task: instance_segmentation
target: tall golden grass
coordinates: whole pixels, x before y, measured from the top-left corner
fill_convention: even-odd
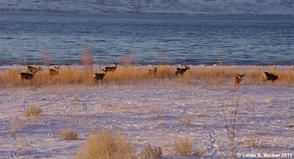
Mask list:
[[[61,66],[58,76],[50,76],[48,69],[44,68],[42,72],[38,72],[32,80],[21,80],[18,75],[25,68],[13,69],[8,69],[0,72],[0,87],[10,88],[8,87],[32,86],[37,87],[49,85],[60,85],[81,84],[85,85],[106,84],[121,84],[138,83],[146,81],[164,82],[173,80],[183,84],[203,84],[216,85],[233,84],[233,78],[235,73],[244,73],[245,75],[244,79],[241,83],[241,85],[256,85],[269,84],[285,86],[294,86],[294,69],[275,69],[268,67],[267,71],[272,72],[278,75],[279,79],[275,82],[263,81],[263,72],[265,67],[245,67],[241,69],[233,66],[222,66],[210,67],[194,66],[185,73],[183,77],[175,76],[175,66],[163,65],[157,66],[158,70],[156,74],[149,75],[147,70],[151,69],[151,66],[140,66],[140,67],[129,65],[131,66],[119,66],[115,72],[107,73],[102,82],[95,82],[92,76],[94,72],[101,72],[101,68],[88,68],[92,66],[87,64],[84,68],[78,68],[71,66]]]

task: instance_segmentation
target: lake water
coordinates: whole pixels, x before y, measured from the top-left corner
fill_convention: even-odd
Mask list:
[[[123,57],[128,53],[133,57],[134,63],[139,64],[163,63],[172,64],[213,64],[217,63],[232,64],[256,64],[260,65],[267,64],[294,64],[294,16],[268,16],[235,15],[227,16],[199,15],[195,16],[181,15],[101,15],[74,13],[25,12],[6,12],[2,11],[0,14],[0,65],[11,64],[19,64],[24,60],[31,64],[43,62],[44,52],[49,52],[52,59],[52,63],[59,64],[79,64],[83,50],[88,47],[92,52],[95,63],[100,64],[110,64],[116,62],[121,62]]]

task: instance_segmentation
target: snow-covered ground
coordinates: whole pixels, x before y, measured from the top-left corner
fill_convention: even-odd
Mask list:
[[[174,139],[181,137],[187,138],[194,143],[195,149],[205,149],[207,156],[211,155],[213,159],[222,156],[228,149],[228,139],[221,107],[234,107],[239,103],[236,128],[237,149],[238,153],[294,153],[294,88],[273,86],[269,85],[263,86],[256,86],[252,85],[242,86],[238,89],[233,89],[228,86],[217,86],[185,85],[176,83],[172,81],[156,83],[154,81],[133,85],[99,85],[92,87],[76,85],[72,86],[54,86],[38,88],[20,88],[0,89],[0,158],[52,158],[57,159],[74,158],[75,154],[86,141],[86,137],[89,132],[98,131],[102,128],[108,128],[125,134],[135,144],[138,151],[147,142],[162,147],[164,155],[168,158],[173,158],[172,152]],[[73,128],[79,133],[79,140],[71,141],[65,141],[58,138],[58,131],[63,128]],[[31,105],[39,106],[43,112],[39,117],[28,119],[24,117],[24,110]],[[193,122],[189,125],[182,125],[177,121],[188,116]],[[19,131],[12,132],[12,127],[19,127]]]

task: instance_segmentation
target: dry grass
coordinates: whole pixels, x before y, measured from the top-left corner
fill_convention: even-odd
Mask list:
[[[25,115],[25,116],[29,117],[33,117],[41,115],[39,114],[42,113],[42,110],[39,108],[35,106],[30,106],[28,107],[27,108],[24,113]]]
[[[46,52],[43,53],[43,56],[44,64],[49,66],[52,62],[52,59],[50,53],[46,51]]]
[[[193,156],[193,146],[192,142],[191,142],[187,139],[176,139],[174,142],[174,147],[175,155],[178,156]]]
[[[206,111],[200,111],[196,113],[196,116],[199,117],[204,117],[208,114],[207,113]]]
[[[256,148],[257,146],[258,138],[255,136],[250,136],[248,140],[247,141],[247,146],[251,148]]]
[[[77,132],[72,129],[61,129],[59,132],[59,138],[63,140],[76,140],[78,139],[78,135]]]
[[[155,147],[148,143],[149,144],[146,144],[142,153],[142,159],[158,159],[162,157],[162,152],[161,147]]]
[[[225,115],[227,116],[231,116],[235,115],[235,114],[237,110],[233,108],[227,107],[225,109],[224,107],[224,111],[223,109]]]
[[[82,55],[82,57],[81,57],[83,65],[85,66],[85,69],[90,70],[92,69],[93,65],[93,57],[89,47],[87,47],[83,50]]]
[[[22,119],[16,119],[12,121],[10,125],[10,130],[12,133],[16,133],[25,128],[28,127],[28,124],[26,120]]]
[[[134,153],[133,144],[129,142],[122,136],[105,129],[104,129],[99,132],[100,133],[89,135],[89,136],[86,143],[82,148],[80,152],[77,154],[77,158],[80,159],[133,159],[134,157]]]
[[[192,125],[192,117],[190,116],[184,116],[178,119],[178,123],[181,125],[186,126]]]
[[[194,66],[185,73],[183,77],[175,77],[175,66],[163,65],[157,66],[159,71],[154,75],[148,74],[148,71],[152,66],[138,67],[130,65],[124,65],[119,67],[116,71],[111,73],[107,73],[103,81],[98,84],[122,84],[143,82],[147,80],[153,80],[156,82],[171,80],[175,80],[178,82],[185,84],[199,84],[216,85],[233,84],[233,80],[234,74],[239,73],[245,74],[244,80],[242,81],[241,85],[246,85],[253,84],[255,85],[270,84],[286,86],[294,86],[294,71],[290,69],[273,69],[270,67],[249,67],[238,69],[233,66],[226,66],[208,67]],[[86,52],[83,58],[84,68],[86,69],[78,68],[74,68],[71,66],[62,66],[58,75],[54,77],[50,77],[48,70],[48,68],[43,68],[44,72],[38,72],[32,80],[21,80],[17,74],[26,69],[24,67],[19,69],[8,69],[0,73],[0,87],[8,87],[30,86],[39,87],[44,85],[69,84],[74,84],[95,85],[96,83],[93,79],[92,74],[95,72],[101,72],[101,68],[92,68],[91,54]],[[279,79],[274,82],[265,82],[262,77],[262,74],[265,69],[278,75]]]
[[[230,158],[235,158],[237,154],[237,150],[238,146],[236,138],[238,136],[236,135],[239,129],[237,127],[237,123],[240,118],[238,118],[239,112],[239,99],[236,104],[232,106],[229,107],[222,104],[221,107],[221,108],[223,115],[224,121],[224,125],[227,135],[228,143],[227,147],[228,147],[227,157]]]
[[[194,157],[201,159],[205,158],[205,150],[200,150],[202,149],[195,151],[193,154]]]

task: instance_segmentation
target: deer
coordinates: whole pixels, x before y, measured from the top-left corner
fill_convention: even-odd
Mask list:
[[[263,74],[264,80],[271,81],[273,82],[278,79],[278,75],[272,74],[274,73],[264,72]]]
[[[114,66],[108,66],[101,70],[104,71],[105,73],[108,72],[112,72],[116,71],[117,67],[117,63],[114,63]]]
[[[243,80],[244,74],[238,74],[234,75],[234,80],[235,86],[240,86],[241,81]]]
[[[27,66],[27,68],[28,72],[35,73],[40,72],[38,71],[42,71],[42,68],[41,67]]]
[[[59,72],[60,66],[55,66],[54,68],[50,68],[49,71],[50,76],[54,76],[59,74]]]
[[[29,72],[22,72],[18,74],[20,75],[18,76],[22,79],[20,80],[30,80],[34,78],[35,73]]]
[[[148,75],[156,75],[157,71],[157,66],[156,68],[153,64],[152,66],[153,68],[148,70]]]
[[[102,81],[104,77],[106,74],[107,73],[94,73],[93,76],[94,80],[98,81]]]
[[[185,68],[176,68],[175,76],[176,74],[176,76],[180,75],[183,76],[183,75],[186,71],[190,69],[189,67],[185,65]]]

